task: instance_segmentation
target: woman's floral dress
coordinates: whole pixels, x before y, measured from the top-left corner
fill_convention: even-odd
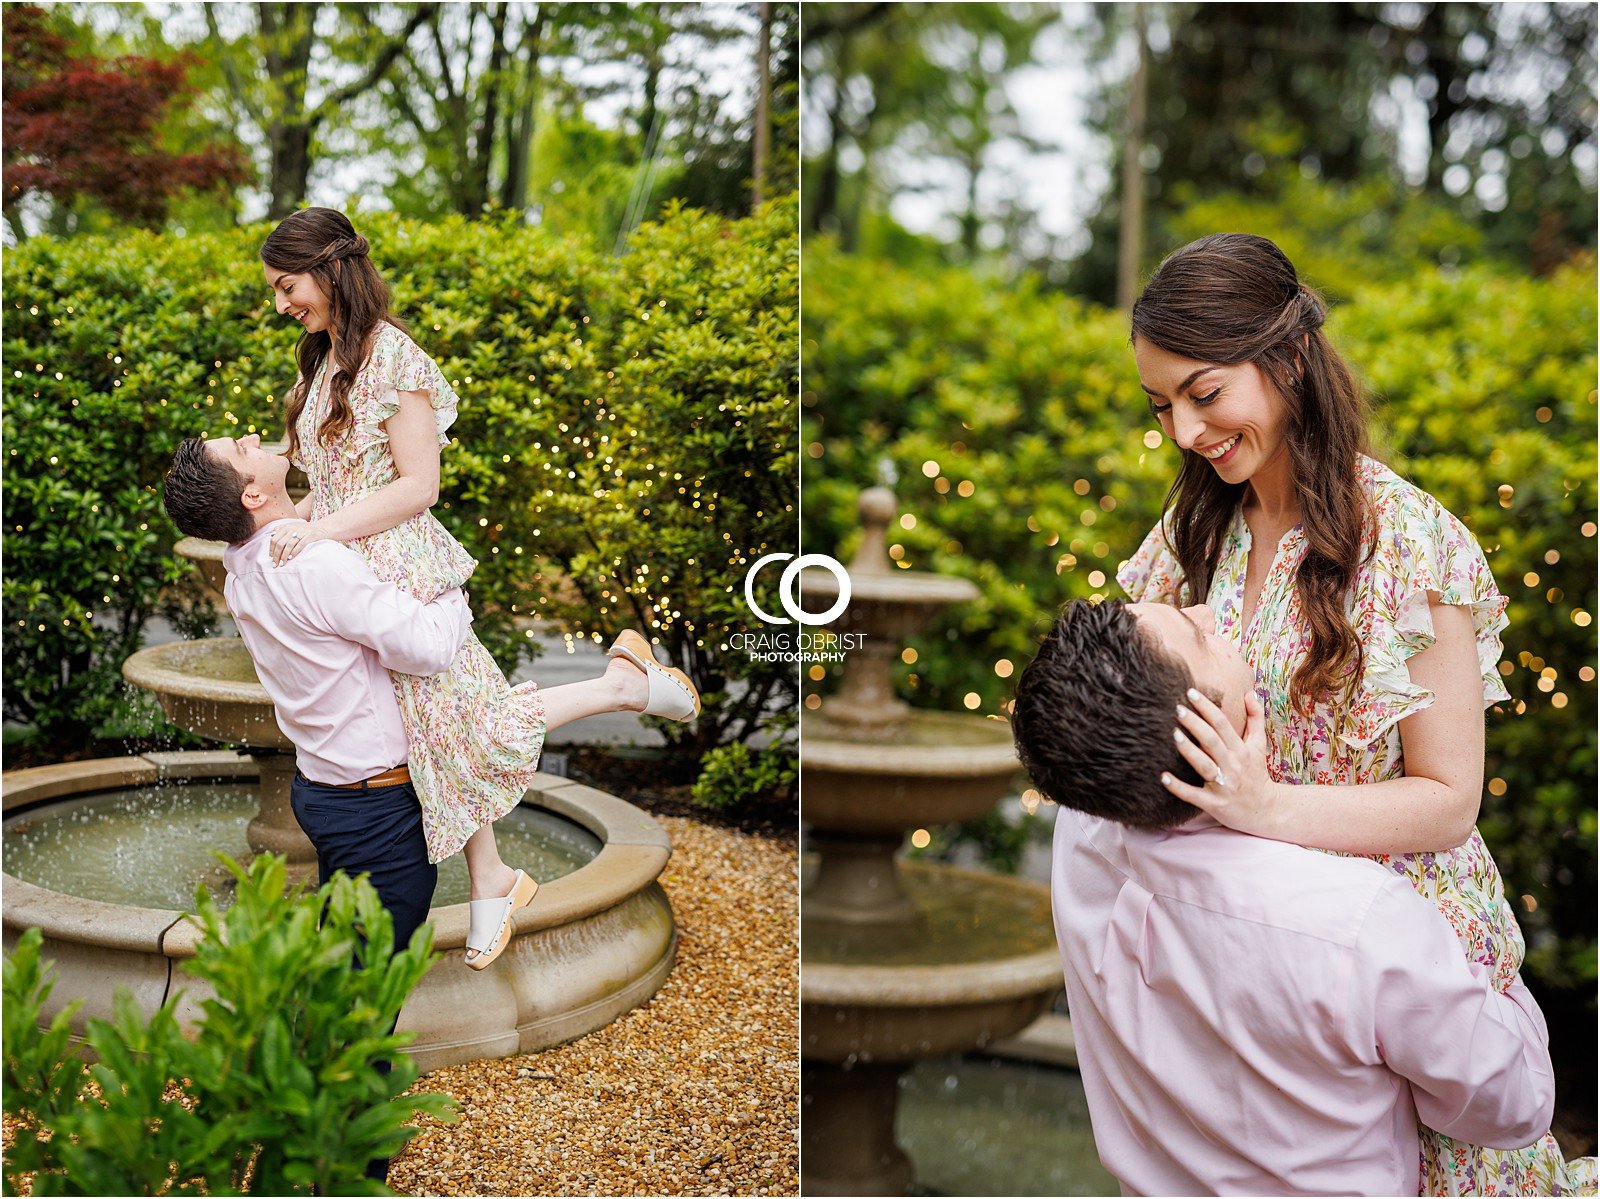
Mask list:
[[[1214,610],[1218,633],[1232,640],[1255,671],[1257,692],[1266,712],[1269,775],[1285,783],[1352,785],[1376,782],[1404,775],[1399,721],[1433,703],[1434,694],[1412,682],[1405,662],[1434,643],[1428,593],[1437,593],[1445,604],[1467,606],[1473,616],[1485,706],[1510,698],[1497,673],[1507,600],[1499,593],[1481,550],[1472,535],[1442,505],[1373,459],[1362,457],[1358,469],[1379,525],[1374,558],[1359,571],[1346,609],[1366,653],[1363,677],[1352,702],[1320,703],[1308,714],[1289,705],[1290,679],[1308,651],[1310,636],[1293,585],[1307,543],[1298,525],[1278,545],[1248,628],[1240,624],[1251,533],[1240,511],[1226,534],[1206,601]],[[1525,946],[1496,865],[1476,829],[1465,845],[1446,852],[1375,855],[1375,860],[1403,876],[1448,919],[1469,958],[1489,968],[1502,990],[1521,968]],[[1424,1195],[1546,1195],[1595,1194],[1595,1158],[1566,1162],[1551,1134],[1523,1150],[1499,1150],[1471,1145],[1422,1129]],[[1118,573],[1118,582],[1135,601],[1183,603],[1181,570],[1158,525]]]
[[[471,630],[448,671],[431,678],[391,673],[410,747],[409,765],[421,805],[430,861],[437,862],[458,852],[474,831],[511,811],[533,781],[546,732],[543,702],[532,682],[513,688]],[[436,364],[401,330],[385,322],[374,335],[372,350],[347,395],[354,421],[347,432],[330,443],[321,443],[316,433],[329,409],[327,358],[319,370],[297,424],[299,450],[295,463],[308,474],[314,522],[394,481],[398,476],[383,423],[398,411],[398,392],[426,392],[434,410],[441,447],[449,443],[445,431],[455,420],[459,398]],[[348,543],[365,557],[377,575],[425,601],[468,580],[477,563],[427,510],[393,528]]]

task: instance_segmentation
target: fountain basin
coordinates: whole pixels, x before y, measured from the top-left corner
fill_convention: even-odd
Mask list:
[[[825,718],[804,721],[801,769],[806,821],[816,828],[842,833],[902,836],[906,829],[977,819],[993,808],[1006,794],[1020,768],[1009,723],[1001,720],[983,720],[967,714],[916,710],[887,736],[873,731],[871,739],[853,740]]]
[[[677,937],[671,907],[657,880],[670,855],[670,841],[655,820],[616,796],[542,773],[522,801],[576,824],[598,839],[601,849],[587,864],[542,886],[534,905],[515,913],[512,944],[490,969],[475,973],[463,964],[469,910],[465,902],[433,909],[434,946],[445,954],[412,993],[400,1015],[399,1028],[419,1033],[408,1051],[424,1071],[477,1059],[541,1049],[594,1031],[652,996],[673,964]],[[194,952],[199,932],[179,911],[113,904],[54,891],[5,875],[4,944],[9,951],[26,928],[37,925],[44,933],[43,955],[56,963],[59,978],[41,1017],[47,1021],[73,999],[86,1000],[73,1022],[74,1038],[81,1039],[88,1017],[110,1018],[113,990],[125,985],[145,1012],[151,1012],[180,988],[185,992],[177,1013],[187,1025],[197,1020],[210,988],[176,968]],[[256,778],[257,767],[251,759],[230,753],[198,752],[96,760],[7,773],[0,782],[6,816],[53,799],[168,781]]]
[[[802,1055],[812,1061],[904,1063],[932,1055],[966,1051],[1019,1032],[1041,1014],[1063,986],[1061,961],[1055,946],[1048,888],[1025,880],[931,863],[899,862],[913,917],[895,928],[809,919],[803,934]]]
[[[128,683],[154,693],[166,714],[176,725],[206,738],[277,750],[294,749],[277,724],[272,700],[257,678],[253,662],[239,637],[227,637],[175,642],[139,650],[126,660],[122,672]]]
[[[223,555],[228,543],[185,536],[173,546],[175,554],[194,561],[204,582],[217,599],[223,595],[226,572],[223,563]]]
[[[819,905],[816,882],[806,896],[802,951],[802,1048],[807,1118],[803,1126],[804,1193],[822,1195],[886,1195],[910,1193],[916,1170],[894,1139],[900,1075],[916,1060],[982,1047],[1023,1030],[1043,1013],[1063,984],[1046,887],[1018,879],[940,865],[882,859],[895,877],[882,877],[875,905],[898,911],[897,921],[863,921],[845,886]],[[818,866],[818,882],[827,874],[829,852],[825,845]]]
[[[1062,984],[1060,956],[1053,952],[956,968],[904,967],[893,970],[805,966],[806,990],[802,1006],[803,1056],[809,1060],[908,1063],[930,1055],[966,1052],[1020,1032],[1045,1012]]]

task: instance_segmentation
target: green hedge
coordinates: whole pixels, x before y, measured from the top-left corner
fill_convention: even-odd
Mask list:
[[[851,258],[824,244],[808,247],[804,271],[805,549],[848,556],[856,542],[855,497],[886,457],[896,469],[903,525],[892,530],[902,566],[962,575],[979,583],[983,599],[952,612],[912,645],[917,660],[899,668],[902,688],[918,705],[998,713],[1055,609],[1072,596],[1116,595],[1115,573],[1154,522],[1177,465],[1177,451],[1157,437],[1139,391],[1122,315],[1023,285],[1005,288],[960,269],[912,274],[884,262]],[[1502,867],[1530,941],[1529,971],[1551,985],[1591,984],[1595,977],[1595,507],[1595,272],[1590,260],[1538,281],[1473,270],[1366,288],[1332,314],[1329,333],[1375,395],[1379,442],[1390,465],[1436,496],[1477,534],[1510,604],[1504,651],[1515,706],[1490,718],[1483,830]],[[1544,671],[1554,671],[1548,692],[1538,689]]]
[[[795,692],[793,669],[759,666],[717,650],[725,629],[745,626],[740,592],[746,567],[761,550],[791,545],[795,498],[794,419],[797,249],[792,198],[736,222],[681,210],[641,229],[616,258],[505,219],[430,224],[371,214],[357,220],[394,292],[395,310],[456,386],[463,404],[444,458],[439,516],[481,562],[469,587],[481,636],[508,670],[532,650],[532,632],[512,627],[519,616],[557,622],[577,635],[604,639],[643,620],[704,691],[707,711],[696,729],[665,728],[696,751],[746,735]],[[296,327],[276,314],[256,256],[266,225],[217,234],[33,240],[7,254],[4,435],[7,463],[4,605],[7,651],[6,717],[33,726],[45,750],[117,733],[127,708],[117,672],[157,611],[182,617],[193,573],[170,552],[177,535],[160,506],[159,483],[178,440],[195,432],[281,434],[282,396],[293,380]]]

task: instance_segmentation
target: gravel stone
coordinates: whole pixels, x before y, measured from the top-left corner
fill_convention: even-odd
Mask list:
[[[661,815],[675,848],[661,880],[675,911],[680,936],[676,964],[653,999],[593,1034],[543,1052],[446,1068],[421,1077],[414,1090],[448,1093],[462,1104],[462,1119],[452,1126],[421,1118],[422,1131],[391,1164],[390,1185],[400,1192],[433,1195],[793,1195],[798,1193],[799,996],[798,983],[798,854],[794,839],[758,837]]]

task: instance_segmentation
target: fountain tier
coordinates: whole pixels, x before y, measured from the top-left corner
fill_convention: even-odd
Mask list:
[[[253,853],[272,852],[285,856],[292,881],[306,881],[316,874],[315,850],[294,817],[290,797],[295,764],[292,744],[278,726],[271,698],[258,681],[254,665],[240,638],[234,637],[177,642],[143,649],[130,656],[123,665],[123,677],[131,684],[153,693],[173,724],[207,738],[245,745],[255,760],[258,776],[259,809],[247,828],[249,848]]]
[[[1062,985],[1046,889],[1020,880],[896,858],[907,829],[975,819],[992,810],[1010,790],[1019,769],[1008,724],[969,715],[913,710],[893,693],[892,674],[903,647],[946,606],[978,598],[971,581],[898,569],[887,556],[886,531],[895,514],[894,496],[878,487],[861,495],[862,543],[849,568],[850,601],[835,629],[864,636],[849,652],[840,688],[802,718],[801,787],[815,863],[802,893],[802,1034],[807,1115],[803,1128],[803,1190],[809,1194],[901,1194],[911,1188],[913,1168],[893,1139],[898,1076],[918,1058],[973,1049],[1019,1031],[1039,1016]],[[804,572],[803,593],[826,608],[838,597],[839,582],[829,571]]]
[[[125,662],[123,676],[130,684],[153,693],[173,723],[202,737],[264,749],[292,751],[293,746],[277,724],[273,703],[257,677],[253,661],[240,638],[230,637],[168,643],[138,651]]]

